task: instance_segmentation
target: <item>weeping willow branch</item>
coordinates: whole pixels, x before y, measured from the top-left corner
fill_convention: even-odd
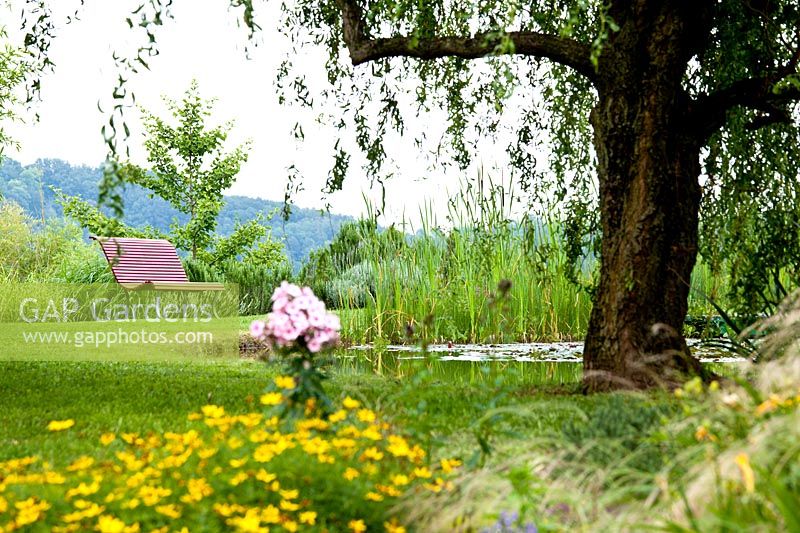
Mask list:
[[[456,57],[471,59],[489,56],[515,54],[549,59],[572,68],[592,81],[597,74],[591,60],[592,47],[571,39],[543,33],[525,31],[480,33],[470,37],[445,36],[425,38],[413,36],[396,36],[384,38],[371,38],[367,32],[362,10],[357,0],[337,0],[342,19],[342,35],[354,65],[389,57],[411,57],[421,59],[433,59],[445,57]]]

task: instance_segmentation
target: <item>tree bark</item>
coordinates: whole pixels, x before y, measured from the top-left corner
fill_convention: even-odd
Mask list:
[[[602,229],[603,234],[600,279],[589,324],[584,352],[584,389],[589,392],[619,388],[639,388],[674,385],[685,380],[687,374],[703,374],[702,366],[690,354],[681,330],[687,312],[690,277],[697,257],[698,217],[701,195],[699,183],[701,135],[690,117],[690,99],[681,84],[688,60],[703,43],[696,43],[692,33],[701,33],[702,9],[690,10],[678,2],[632,2],[616,8],[612,16],[622,28],[602,52],[598,73],[598,103],[592,114],[597,159]]]

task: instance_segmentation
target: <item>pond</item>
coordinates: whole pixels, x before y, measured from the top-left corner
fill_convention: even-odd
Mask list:
[[[345,370],[362,371],[366,370],[397,377],[403,377],[415,374],[422,370],[450,381],[488,381],[513,377],[515,381],[557,384],[578,383],[581,379],[583,342],[556,342],[550,343],[478,344],[429,344],[427,356],[418,345],[390,345],[378,348],[371,345],[354,346],[338,353],[338,368]],[[728,374],[745,359],[734,355],[729,351],[696,339],[688,339],[688,343],[693,353],[718,373]]]
[[[554,342],[550,343],[475,344],[434,344],[428,346],[428,356],[443,361],[461,361],[480,362],[499,361],[580,363],[582,359],[583,342]],[[704,363],[732,363],[744,361],[741,357],[732,356],[730,352],[715,346],[711,346],[697,339],[688,339],[687,343],[694,354]],[[381,349],[388,353],[395,354],[400,359],[425,359],[419,346],[405,345],[388,345]],[[350,347],[346,352],[353,356],[363,352],[375,352],[375,348],[370,345]]]

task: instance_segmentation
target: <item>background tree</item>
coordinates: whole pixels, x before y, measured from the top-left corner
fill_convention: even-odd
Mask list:
[[[216,233],[219,213],[224,204],[223,192],[232,185],[242,165],[247,159],[248,144],[237,147],[227,154],[222,150],[233,123],[210,127],[205,124],[213,109],[213,101],[204,101],[199,95],[197,83],[193,82],[180,103],[164,98],[177,124],[173,125],[149,112],[144,112],[144,125],[147,136],[145,143],[150,167],[145,169],[130,163],[123,164],[120,168],[126,183],[140,186],[168,202],[175,210],[188,216],[185,224],[174,220],[168,236],[149,226],[139,229],[129,227],[117,218],[107,216],[97,207],[79,197],[62,195],[61,201],[65,214],[77,220],[92,233],[110,236],[152,237],[169,238],[178,249],[189,251],[192,257],[211,265],[240,256],[247,261],[255,263],[266,261],[285,260],[281,245],[268,238],[268,230],[262,223],[261,216],[243,223],[237,223],[231,234],[220,238]]]

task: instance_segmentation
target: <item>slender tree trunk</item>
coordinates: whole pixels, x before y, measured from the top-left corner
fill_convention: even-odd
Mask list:
[[[689,120],[689,99],[681,84],[688,61],[697,45],[690,32],[697,32],[702,10],[691,11],[679,2],[630,2],[611,13],[622,28],[602,53],[599,72],[603,73],[598,85],[598,104],[592,114],[597,156],[603,238],[600,280],[588,329],[584,354],[584,386],[587,391],[672,385],[690,374],[703,372],[699,363],[690,355],[681,331],[687,310],[690,277],[697,257],[698,215],[701,192],[698,182],[701,141],[698,133]]]

